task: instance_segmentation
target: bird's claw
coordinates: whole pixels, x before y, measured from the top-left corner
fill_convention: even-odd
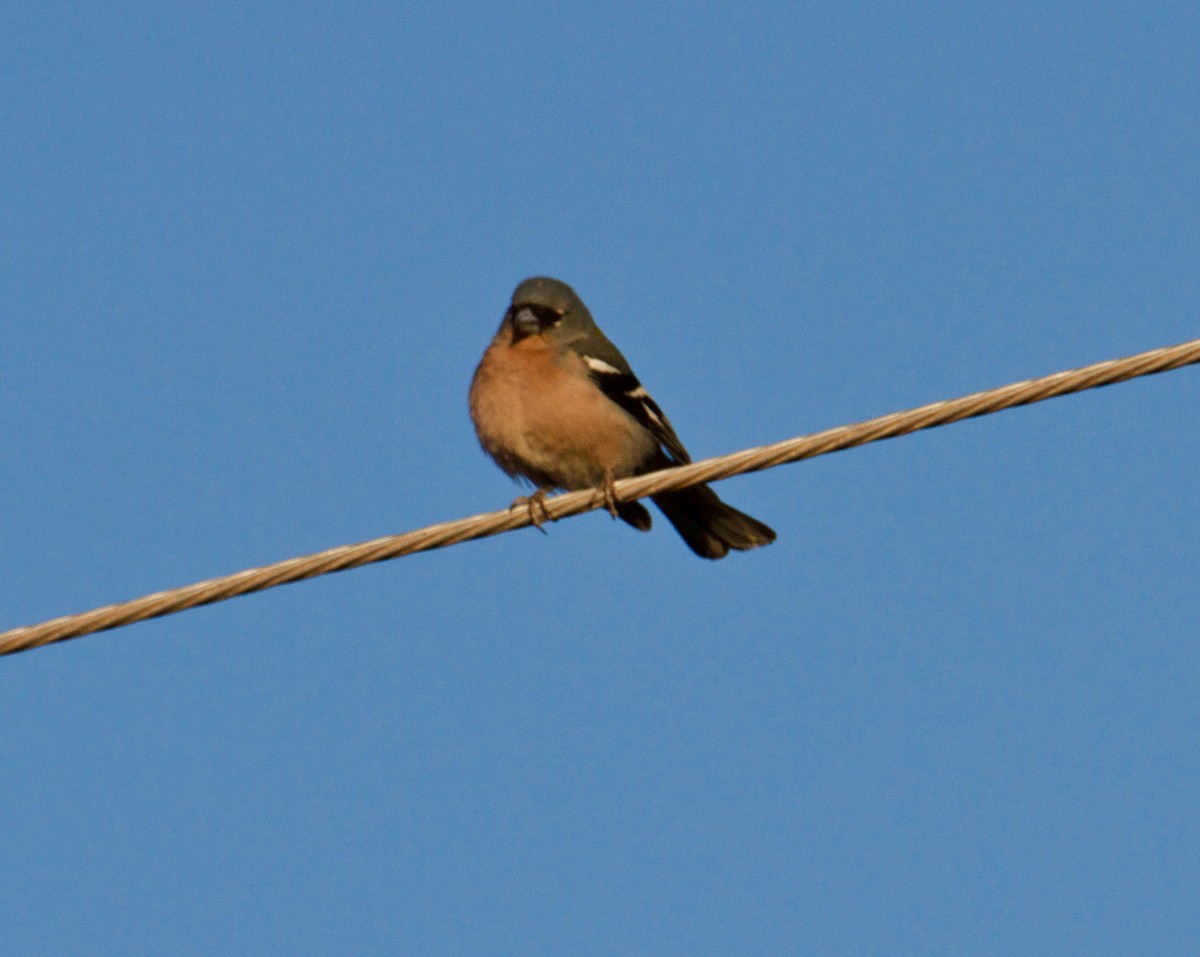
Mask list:
[[[547,495],[547,490],[543,488],[538,490],[529,496],[520,496],[511,503],[509,511],[526,507],[531,524],[544,534],[548,534],[542,525],[549,518],[545,503]]]
[[[612,517],[616,519],[619,515],[618,504],[614,482],[611,476],[606,476],[605,481],[602,487],[603,501],[605,507]]]

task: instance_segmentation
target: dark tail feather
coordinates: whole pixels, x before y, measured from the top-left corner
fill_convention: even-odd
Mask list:
[[[709,559],[721,559],[731,550],[746,550],[768,544],[775,540],[776,534],[771,528],[750,516],[726,504],[706,485],[651,497],[692,551],[701,557]]]
[[[621,503],[617,505],[618,517],[640,531],[647,531],[651,528],[652,518],[648,510],[639,502],[633,502]]]

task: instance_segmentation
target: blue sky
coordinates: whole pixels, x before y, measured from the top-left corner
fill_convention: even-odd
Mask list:
[[[478,450],[465,409],[468,378],[520,278],[547,273],[572,282],[699,458],[1200,336],[1200,12],[1194,3],[591,5],[216,4],[39,3],[1,16],[0,451],[0,629],[508,504],[516,489]],[[664,522],[644,536],[599,514],[280,589],[0,661],[1,940],[8,954],[1184,954],[1200,939],[1200,717],[1197,372],[1185,370],[722,483],[720,494],[777,529],[774,546],[713,564],[695,559]]]

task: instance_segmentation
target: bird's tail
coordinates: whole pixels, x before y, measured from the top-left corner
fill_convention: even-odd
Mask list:
[[[726,504],[706,484],[682,490],[653,496],[653,500],[693,552],[706,559],[721,559],[731,550],[746,550],[769,544],[775,540],[776,534],[769,526]]]

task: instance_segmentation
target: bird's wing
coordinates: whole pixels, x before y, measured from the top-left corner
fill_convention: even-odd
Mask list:
[[[608,398],[619,405],[649,431],[664,448],[675,464],[685,464],[691,461],[690,457],[666,415],[641,384],[626,362],[614,348],[610,346],[612,354],[607,350],[597,350],[608,354],[600,355],[591,354],[585,349],[579,352],[587,367],[592,379]]]

